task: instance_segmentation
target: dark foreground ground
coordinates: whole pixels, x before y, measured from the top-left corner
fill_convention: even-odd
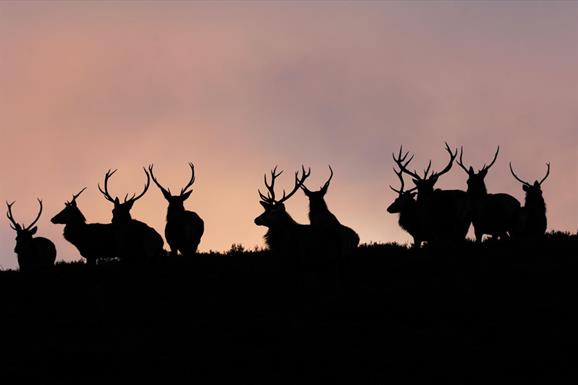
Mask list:
[[[545,241],[526,246],[489,242],[479,246],[468,244],[456,250],[410,250],[394,245],[373,245],[360,248],[357,254],[347,259],[338,292],[329,289],[329,280],[317,288],[311,274],[302,275],[298,285],[279,270],[276,259],[267,253],[232,252],[226,255],[202,255],[192,260],[172,260],[141,267],[110,263],[91,268],[81,264],[62,264],[50,272],[34,273],[0,272],[0,383],[124,383],[128,382],[173,383],[394,383],[439,382],[446,383],[574,383],[578,381],[577,351],[578,347],[578,237],[553,233]]]

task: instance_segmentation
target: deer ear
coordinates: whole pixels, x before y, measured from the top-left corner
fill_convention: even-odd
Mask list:
[[[268,207],[270,207],[268,203],[262,201],[258,202],[260,203],[262,207],[266,210],[270,208]]]
[[[173,196],[170,194],[171,193],[163,189],[161,191],[163,195],[166,200],[171,200],[169,199]]]
[[[534,187],[540,187],[540,185],[538,181],[535,181],[534,183]]]
[[[475,172],[472,166],[470,166],[468,172],[469,175],[474,175],[475,173]]]
[[[117,196],[114,201],[115,205],[120,204],[119,198]]]
[[[481,177],[483,178],[487,175],[488,169],[482,169],[479,174],[479,175],[483,176]]]
[[[30,230],[30,234],[33,235],[37,232],[37,226],[36,226],[31,229]]]
[[[528,190],[528,186],[527,185],[523,185],[523,189],[526,193]]]
[[[419,180],[414,178],[413,180],[412,178],[413,183],[417,186],[419,182]]]
[[[193,190],[191,190],[181,195],[181,197],[183,201],[188,199]]]

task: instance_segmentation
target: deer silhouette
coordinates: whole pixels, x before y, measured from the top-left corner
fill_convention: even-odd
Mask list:
[[[520,212],[520,204],[518,200],[511,195],[503,193],[489,194],[484,181],[488,171],[494,164],[498,156],[500,148],[498,147],[493,158],[489,165],[485,165],[476,173],[472,167],[465,166],[463,162],[463,147],[461,147],[459,160],[455,162],[468,174],[467,187],[467,191],[470,201],[472,212],[472,221],[477,242],[481,242],[484,234],[488,234],[496,238],[506,238],[515,232]]]
[[[311,191],[302,183],[301,188],[309,199],[309,217],[311,226],[324,228],[326,233],[333,232],[336,237],[340,239],[342,252],[349,252],[355,249],[359,243],[359,237],[355,231],[348,227],[341,224],[335,215],[329,210],[324,198],[328,190],[328,188],[333,176],[333,170],[329,165],[330,177],[318,191]]]
[[[414,187],[409,190],[404,190],[405,185],[402,172],[392,168],[400,180],[401,184],[399,189],[396,189],[390,185],[391,190],[397,193],[398,197],[388,206],[387,211],[390,213],[395,213],[399,214],[398,222],[401,228],[403,229],[411,235],[413,239],[413,248],[419,248],[424,237],[420,228],[420,219],[418,215],[417,204],[415,197],[418,193],[414,191],[418,188]]]
[[[53,266],[56,258],[57,252],[54,243],[48,239],[43,237],[33,237],[37,230],[36,224],[42,213],[43,208],[42,201],[38,199],[40,207],[38,215],[31,224],[27,226],[18,224],[13,216],[12,207],[15,202],[10,203],[6,202],[7,206],[7,217],[10,222],[10,227],[17,232],[16,241],[16,246],[14,250],[16,254],[20,271],[26,271]]]
[[[191,256],[195,254],[204,231],[204,222],[198,214],[192,211],[185,210],[184,203],[189,197],[193,190],[189,190],[195,182],[195,174],[193,162],[188,164],[191,169],[191,178],[184,188],[182,188],[179,195],[172,195],[169,189],[165,189],[158,181],[153,174],[153,165],[149,166],[148,170],[154,182],[161,191],[164,197],[168,201],[167,218],[167,223],[165,227],[165,237],[171,249],[171,255],[176,256],[179,251],[184,256]]]
[[[521,179],[515,174],[510,161],[510,170],[515,179],[520,182],[525,193],[525,203],[521,210],[520,218],[518,227],[520,235],[527,237],[540,237],[545,234],[547,227],[546,207],[541,188],[542,183],[546,180],[550,172],[550,163],[547,163],[547,170],[545,175],[538,183],[538,179],[532,184]]]
[[[130,212],[135,202],[143,196],[147,191],[150,185],[150,177],[146,169],[143,168],[147,179],[143,191],[138,195],[134,194],[129,198],[127,193],[122,204],[118,197],[112,197],[108,190],[108,183],[110,178],[117,170],[112,171],[110,170],[105,174],[104,185],[104,190],[98,184],[98,189],[109,202],[113,203],[113,216],[111,221],[114,226],[117,243],[119,247],[119,257],[123,259],[128,259],[134,261],[158,257],[163,254],[163,247],[164,241],[158,232],[143,222],[133,219]]]
[[[306,171],[302,166],[301,177],[297,171],[295,174],[294,188],[288,194],[284,191],[281,199],[276,199],[274,188],[276,179],[281,175],[283,171],[277,172],[277,165],[271,172],[271,184],[267,183],[267,175],[264,176],[264,182],[268,192],[266,197],[259,189],[260,203],[265,211],[254,220],[254,223],[259,226],[264,226],[268,228],[265,238],[266,243],[270,250],[276,253],[302,256],[312,249],[315,239],[311,226],[297,223],[286,210],[284,203],[295,194],[303,183],[310,176],[310,171]]]
[[[85,258],[88,264],[95,264],[98,259],[117,258],[117,247],[115,233],[112,224],[107,224],[93,223],[87,224],[84,216],[77,205],[76,200],[86,188],[85,186],[79,193],[75,194],[70,202],[65,202],[65,208],[54,216],[50,221],[55,224],[64,224],[64,238],[75,246],[83,258]]]
[[[419,227],[428,242],[447,244],[453,244],[464,240],[468,231],[471,221],[471,213],[468,195],[465,191],[457,190],[448,190],[434,189],[435,184],[440,176],[446,173],[450,170],[457,155],[457,148],[454,153],[446,142],[444,147],[450,156],[449,162],[442,171],[429,174],[431,169],[431,159],[422,177],[415,170],[411,171],[406,168],[413,158],[413,154],[408,160],[409,151],[404,154],[401,146],[398,155],[392,154],[394,160],[401,172],[410,175],[417,189],[417,208],[419,220]]]

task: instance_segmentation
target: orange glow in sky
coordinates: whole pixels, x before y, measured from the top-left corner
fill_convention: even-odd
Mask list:
[[[335,173],[326,201],[341,222],[357,230],[363,242],[409,242],[409,237],[397,226],[397,217],[384,211],[396,195],[386,186],[398,184],[390,154],[402,145],[415,154],[414,167],[425,167],[430,158],[438,171],[445,163],[444,140],[454,147],[464,145],[464,160],[478,168],[490,161],[498,144],[502,150],[486,181],[490,192],[508,192],[523,201],[522,187],[510,175],[507,164],[511,160],[520,176],[532,181],[543,177],[547,161],[553,169],[543,188],[548,208],[549,229],[575,231],[578,227],[578,107],[578,26],[578,3],[570,2],[218,2],[62,2],[0,2],[0,199],[16,202],[13,213],[20,222],[31,222],[37,211],[36,196],[43,199],[45,206],[37,234],[51,238],[58,247],[58,260],[76,260],[80,254],[62,238],[63,228],[48,221],[83,186],[89,187],[77,201],[89,222],[110,222],[112,207],[96,189],[108,169],[119,169],[110,182],[111,193],[121,196],[141,190],[144,180],[142,167],[154,162],[156,176],[168,187],[177,191],[189,180],[188,161],[196,164],[197,180],[186,208],[197,212],[205,220],[206,230],[199,250],[228,250],[233,243],[262,247],[265,228],[254,226],[253,219],[261,213],[257,191],[262,185],[262,175],[276,165],[287,172],[278,182],[290,189],[292,173],[303,164],[313,169],[308,184],[314,190],[326,180],[330,163]],[[166,203],[155,185],[134,207],[133,216],[164,232]],[[5,220],[0,227],[0,268],[15,267],[14,234]],[[298,222],[307,223],[307,199],[299,192],[288,203],[288,210]],[[466,188],[466,174],[457,166],[437,184],[441,188]]]

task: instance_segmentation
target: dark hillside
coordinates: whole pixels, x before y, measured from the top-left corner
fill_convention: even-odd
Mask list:
[[[455,250],[411,250],[395,245],[365,245],[344,262],[344,272],[336,291],[328,274],[299,273],[299,284],[270,253],[237,250],[226,254],[202,254],[190,260],[172,259],[146,266],[133,266],[110,262],[92,268],[82,264],[59,264],[51,271],[30,273],[0,272],[1,377],[16,382],[52,383],[180,382],[223,383],[310,383],[319,382],[350,383],[407,383],[439,381],[453,383],[576,382],[578,375],[572,352],[576,350],[578,317],[574,307],[578,292],[578,237],[554,232],[543,241],[530,245],[487,242],[481,245],[469,243]],[[315,276],[324,280],[317,286]]]

